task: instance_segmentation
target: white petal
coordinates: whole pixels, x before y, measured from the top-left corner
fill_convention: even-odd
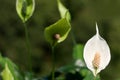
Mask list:
[[[110,50],[108,45],[104,39],[99,35],[99,33],[98,28],[96,23],[96,31],[97,31],[95,36],[94,36],[90,39],[89,39],[85,45],[84,50],[84,55],[83,55],[85,62],[87,66],[93,73],[95,75],[105,68],[109,63],[110,61],[111,56],[110,55]],[[97,67],[97,72],[93,65],[92,60],[93,62],[96,53],[99,53],[100,57],[100,63],[98,69]]]

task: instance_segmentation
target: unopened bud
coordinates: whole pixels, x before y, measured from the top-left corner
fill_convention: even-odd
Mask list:
[[[55,34],[54,37],[57,41],[58,40],[60,39],[60,34]]]

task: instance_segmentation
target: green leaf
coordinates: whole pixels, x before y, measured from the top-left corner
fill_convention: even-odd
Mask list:
[[[65,77],[63,76],[59,76],[61,77],[57,77],[56,80],[65,80]]]
[[[67,18],[63,18],[61,19],[52,25],[48,26],[50,27],[45,28],[45,32],[44,32],[46,40],[53,46],[57,44],[58,43],[62,42],[63,41],[67,38],[68,34],[69,33],[71,29],[71,25],[70,24],[66,19]]]
[[[34,11],[35,5],[35,0],[17,0],[16,3],[16,9],[19,16],[23,22],[26,22],[32,15]]]
[[[82,76],[86,77],[90,72],[86,67],[81,67],[80,72]]]
[[[67,8],[62,4],[60,0],[56,0],[58,1],[58,7],[61,17],[62,18],[66,18],[69,22],[71,19],[71,17],[69,12]]]
[[[2,75],[2,79],[5,80],[14,80],[14,78],[10,70],[9,69],[7,64],[5,64],[5,68],[1,74]]]
[[[82,80],[100,80],[100,76],[98,75],[95,77],[92,72],[88,71],[88,72],[84,79]]]
[[[78,44],[74,46],[73,51],[73,58],[76,60],[81,59],[79,60],[83,60],[83,50],[84,46],[80,44]]]
[[[0,55],[0,65],[3,69],[5,67],[5,63],[6,63],[5,59],[1,56],[1,52]]]
[[[67,65],[63,66],[58,69],[59,71],[64,73],[71,72],[75,72],[75,69],[78,68],[78,67],[72,64],[71,65]]]
[[[24,80],[23,75],[21,75],[21,73],[18,67],[10,60],[11,59],[5,58],[0,55],[0,64],[2,66],[3,70],[1,74],[2,75],[3,80]],[[8,76],[7,78],[6,76]],[[10,79],[8,79],[9,77]],[[12,78],[12,79],[11,78]]]

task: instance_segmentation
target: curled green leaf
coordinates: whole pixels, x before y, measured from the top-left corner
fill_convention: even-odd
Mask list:
[[[5,80],[24,80],[23,75],[21,75],[21,73],[19,69],[10,59],[6,58],[5,58],[0,55],[0,64],[3,69],[3,71],[1,73],[2,79]]]
[[[1,72],[3,73],[1,73],[3,80],[14,80],[14,78],[7,64],[5,64],[5,69]]]
[[[34,11],[35,7],[35,0],[17,0],[16,3],[16,9],[19,16],[23,22],[26,22],[32,15]]]
[[[60,0],[56,0],[58,1],[58,7],[61,17],[62,18],[66,18],[69,22],[71,19],[71,17],[69,12],[67,8],[62,4]]]
[[[45,37],[48,42],[53,46],[56,44],[61,42],[65,40],[68,35],[69,31],[70,33],[71,27],[69,23],[66,19],[67,18],[63,18],[61,19],[55,23],[45,28],[45,32],[43,33],[45,33]]]

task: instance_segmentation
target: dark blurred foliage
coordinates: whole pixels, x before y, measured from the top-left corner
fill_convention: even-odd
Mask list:
[[[112,57],[111,61],[108,67],[104,70],[101,73],[102,80],[118,80],[118,78],[120,78],[120,44],[119,46],[120,40],[120,34],[119,36],[120,30],[120,0],[62,0],[63,4],[68,8],[71,14],[72,19],[71,23],[74,35],[77,42],[78,43],[85,44],[88,39],[92,37],[95,33],[95,24],[97,21],[101,36],[107,41],[111,49],[111,53]],[[55,22],[60,18],[59,13],[57,7],[57,1],[55,0],[36,0],[36,6],[35,11],[33,15],[29,21],[27,23],[30,35],[29,33],[32,51],[32,65],[34,73],[35,73],[39,76],[43,76],[49,74],[51,70],[51,49],[49,44],[45,41],[44,34],[44,28],[51,24]],[[16,0],[0,0],[0,51],[4,57],[5,56],[6,56],[13,60],[22,70],[27,70],[27,55],[25,39],[23,23],[17,15],[15,6]],[[73,61],[72,54],[73,43],[72,42],[71,36],[69,35],[67,39],[56,47],[55,51],[56,61],[56,68],[60,68],[59,67],[70,63]]]

